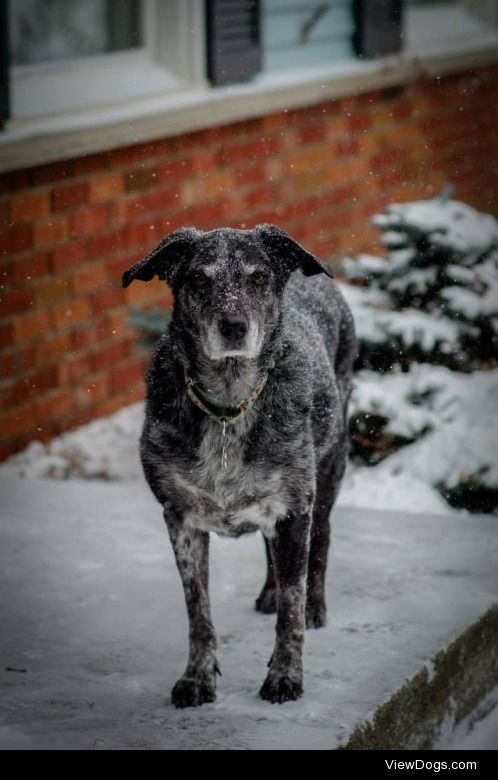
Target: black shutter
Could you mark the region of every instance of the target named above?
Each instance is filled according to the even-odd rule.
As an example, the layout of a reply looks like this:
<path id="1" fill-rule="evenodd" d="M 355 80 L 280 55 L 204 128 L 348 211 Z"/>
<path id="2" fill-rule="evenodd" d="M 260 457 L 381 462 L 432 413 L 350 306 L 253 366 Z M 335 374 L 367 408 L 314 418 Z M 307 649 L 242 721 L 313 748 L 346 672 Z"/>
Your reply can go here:
<path id="1" fill-rule="evenodd" d="M 353 0 L 353 10 L 356 28 L 354 38 L 355 51 L 359 57 L 373 58 L 397 52 L 401 49 L 402 41 L 403 2 L 404 0 Z"/>
<path id="2" fill-rule="evenodd" d="M 0 130 L 10 115 L 9 65 L 9 51 L 7 5 L 7 0 L 0 0 Z"/>
<path id="3" fill-rule="evenodd" d="M 213 85 L 223 85 L 248 80 L 260 70 L 261 60 L 259 10 L 259 0 L 207 0 L 206 6 L 207 24 L 207 66 L 208 78 Z"/>

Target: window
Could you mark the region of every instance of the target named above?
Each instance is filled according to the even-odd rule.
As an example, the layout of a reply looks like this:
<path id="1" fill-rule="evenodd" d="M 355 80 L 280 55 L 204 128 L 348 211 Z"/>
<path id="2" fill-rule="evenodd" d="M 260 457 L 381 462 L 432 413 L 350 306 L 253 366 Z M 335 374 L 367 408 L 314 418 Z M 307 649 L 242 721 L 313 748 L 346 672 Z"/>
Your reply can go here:
<path id="1" fill-rule="evenodd" d="M 8 0 L 11 102 L 10 115 L 14 122 L 103 107 L 173 92 L 202 79 L 197 56 L 191 56 L 192 29 L 202 29 L 202 3 L 194 0 Z"/>
<path id="2" fill-rule="evenodd" d="M 354 21 L 351 0 L 337 0 L 330 2 L 301 3 L 294 0 L 262 0 L 262 24 L 261 37 L 263 56 L 263 70 L 267 72 L 287 70 L 318 65 L 323 66 L 340 61 L 351 59 L 355 56 L 353 48 Z"/>
<path id="3" fill-rule="evenodd" d="M 88 0 L 84 3 L 78 0 L 9 0 L 8 6 L 11 65 L 27 65 L 71 59 L 117 51 L 139 48 L 143 44 L 142 27 L 142 4 L 137 0 L 125 0 L 118 5 L 108 0 Z"/>

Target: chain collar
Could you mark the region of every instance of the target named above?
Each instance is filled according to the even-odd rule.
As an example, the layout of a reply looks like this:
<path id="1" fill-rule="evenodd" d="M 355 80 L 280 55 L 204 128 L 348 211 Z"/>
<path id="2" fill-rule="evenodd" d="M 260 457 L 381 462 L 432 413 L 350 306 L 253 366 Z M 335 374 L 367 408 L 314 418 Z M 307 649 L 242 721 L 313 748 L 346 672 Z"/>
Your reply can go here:
<path id="1" fill-rule="evenodd" d="M 232 425 L 243 419 L 254 404 L 266 385 L 270 372 L 275 366 L 275 362 L 272 360 L 268 370 L 248 398 L 244 399 L 241 403 L 235 406 L 229 406 L 217 399 L 213 398 L 198 386 L 194 384 L 193 380 L 190 376 L 186 367 L 184 369 L 186 389 L 189 398 L 205 413 L 214 420 L 225 430 L 227 425 Z"/>

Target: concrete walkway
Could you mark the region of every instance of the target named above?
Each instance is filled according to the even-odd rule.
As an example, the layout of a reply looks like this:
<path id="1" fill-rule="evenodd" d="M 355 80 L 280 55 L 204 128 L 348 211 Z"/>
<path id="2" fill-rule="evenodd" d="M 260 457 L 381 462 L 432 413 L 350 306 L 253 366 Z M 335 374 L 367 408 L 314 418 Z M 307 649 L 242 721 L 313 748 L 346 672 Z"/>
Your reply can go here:
<path id="1" fill-rule="evenodd" d="M 236 541 L 212 539 L 212 588 L 214 617 L 219 636 L 219 660 L 224 676 L 219 679 L 219 701 L 196 710 L 177 711 L 169 704 L 169 692 L 185 664 L 187 628 L 182 592 L 159 508 L 142 483 L 83 483 L 1 477 L 0 568 L 0 748 L 129 749 L 329 749 L 345 742 L 355 724 L 363 720 L 498 598 L 498 518 L 341 510 L 334 512 L 333 553 L 328 582 L 329 627 L 308 634 L 305 651 L 306 693 L 300 702 L 277 706 L 260 701 L 257 695 L 273 645 L 274 619 L 253 612 L 253 602 L 263 581 L 263 543 L 255 536 Z"/>

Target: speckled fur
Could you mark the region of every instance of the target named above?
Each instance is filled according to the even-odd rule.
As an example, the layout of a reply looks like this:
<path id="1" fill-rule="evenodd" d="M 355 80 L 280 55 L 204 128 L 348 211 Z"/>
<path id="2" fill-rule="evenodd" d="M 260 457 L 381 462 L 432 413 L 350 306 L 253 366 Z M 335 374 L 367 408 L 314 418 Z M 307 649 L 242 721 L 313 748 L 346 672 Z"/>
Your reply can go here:
<path id="1" fill-rule="evenodd" d="M 347 451 L 346 414 L 351 385 L 351 371 L 356 348 L 351 314 L 338 289 L 322 264 L 274 225 L 245 231 L 225 229 L 206 232 L 186 228 L 167 237 L 157 249 L 123 276 L 125 286 L 135 279 L 150 280 L 155 274 L 169 282 L 176 297 L 172 321 L 157 347 L 148 373 L 146 413 L 140 453 L 147 481 L 162 507 L 182 579 L 190 624 L 190 651 L 186 671 L 173 690 L 173 702 L 182 708 L 214 700 L 217 664 L 215 634 L 210 615 L 208 588 L 208 532 L 234 537 L 260 529 L 265 536 L 268 554 L 268 577 L 255 607 L 266 612 L 277 610 L 277 636 L 268 674 L 260 693 L 263 698 L 280 703 L 302 695 L 302 650 L 305 625 L 319 627 L 325 624 L 324 582 L 329 536 L 328 518 L 344 471 Z M 244 419 L 227 427 L 228 468 L 221 469 L 221 426 L 190 401 L 185 389 L 185 368 L 196 382 L 226 404 L 235 405 L 248 396 L 267 371 L 270 376 L 262 393 Z M 219 334 L 218 322 L 228 313 L 246 317 L 249 331 L 234 350 Z M 253 281 L 257 272 L 263 272 L 264 283 Z"/>

